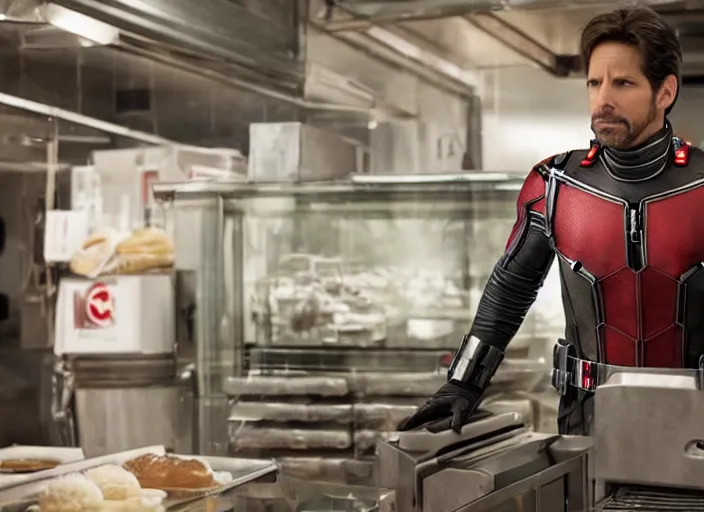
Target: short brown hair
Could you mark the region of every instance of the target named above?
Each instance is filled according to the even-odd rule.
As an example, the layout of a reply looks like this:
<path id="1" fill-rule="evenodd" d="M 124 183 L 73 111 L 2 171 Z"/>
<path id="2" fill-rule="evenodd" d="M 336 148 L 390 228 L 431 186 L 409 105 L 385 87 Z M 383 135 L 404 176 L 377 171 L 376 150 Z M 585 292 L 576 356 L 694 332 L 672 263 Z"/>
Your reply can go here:
<path id="1" fill-rule="evenodd" d="M 581 52 L 585 70 L 588 70 L 590 57 L 597 46 L 606 42 L 616 42 L 631 45 L 638 49 L 642 58 L 642 70 L 654 91 L 659 90 L 668 75 L 674 75 L 679 81 L 682 58 L 682 50 L 675 30 L 664 21 L 662 17 L 649 8 L 638 7 L 627 9 L 620 9 L 596 16 L 585 26 L 581 38 Z M 666 110 L 668 114 L 674 105 L 674 100 L 672 105 Z"/>

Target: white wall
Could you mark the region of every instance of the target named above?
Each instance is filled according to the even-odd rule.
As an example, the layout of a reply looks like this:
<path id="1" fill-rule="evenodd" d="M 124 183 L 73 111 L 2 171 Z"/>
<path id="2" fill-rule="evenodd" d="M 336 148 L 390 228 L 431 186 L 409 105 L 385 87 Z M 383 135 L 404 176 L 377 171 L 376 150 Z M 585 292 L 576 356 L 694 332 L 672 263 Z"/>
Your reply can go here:
<path id="1" fill-rule="evenodd" d="M 556 79 L 539 69 L 531 67 L 512 67 L 483 72 L 482 113 L 483 169 L 495 171 L 527 171 L 537 162 L 553 154 L 576 148 L 587 147 L 591 136 L 589 128 L 588 111 L 583 79 Z"/>
<path id="2" fill-rule="evenodd" d="M 555 78 L 539 69 L 531 67 L 513 67 L 482 72 L 483 169 L 495 171 L 527 171 L 537 162 L 551 155 L 569 150 L 588 147 L 592 134 L 589 128 L 589 119 L 585 84 L 583 78 L 567 79 Z M 670 117 L 677 134 L 698 145 L 704 142 L 704 125 L 699 114 L 704 108 L 704 88 L 688 88 L 682 90 L 679 100 Z"/>
<path id="3" fill-rule="evenodd" d="M 702 122 L 701 112 L 704 110 L 704 88 L 700 87 L 690 87 L 682 89 L 675 107 L 670 116 L 676 134 L 688 140 L 694 144 L 701 146 L 704 141 L 704 122 Z"/>

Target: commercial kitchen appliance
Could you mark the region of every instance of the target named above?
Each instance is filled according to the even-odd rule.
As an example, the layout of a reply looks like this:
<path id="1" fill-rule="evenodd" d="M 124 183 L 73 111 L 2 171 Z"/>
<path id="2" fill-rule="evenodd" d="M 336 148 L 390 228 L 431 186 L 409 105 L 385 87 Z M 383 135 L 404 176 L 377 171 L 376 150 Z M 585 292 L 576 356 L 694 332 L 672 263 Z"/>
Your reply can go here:
<path id="1" fill-rule="evenodd" d="M 608 511 L 704 511 L 704 443 L 701 426 L 704 419 L 704 373 L 700 370 L 673 370 L 608 367 L 599 367 L 597 377 L 600 384 L 595 393 L 595 424 L 592 436 L 563 436 L 531 432 L 525 428 L 525 420 L 515 413 L 495 414 L 479 411 L 459 435 L 449 431 L 447 422 L 428 425 L 414 431 L 398 433 L 378 444 L 376 473 L 379 487 L 395 492 L 397 510 L 420 512 L 533 511 L 537 512 Z"/>
<path id="2" fill-rule="evenodd" d="M 515 220 L 515 200 L 523 179 L 521 175 L 470 173 L 403 176 L 355 175 L 346 180 L 298 183 L 156 183 L 153 191 L 173 215 L 177 268 L 191 267 L 195 275 L 196 368 L 201 419 L 201 452 L 225 448 L 238 455 L 279 456 L 303 478 L 328 478 L 331 472 L 346 481 L 368 482 L 377 432 L 387 430 L 439 387 L 460 338 L 468 329 L 482 290 Z M 513 344 L 491 392 L 495 412 L 534 409 L 524 396 L 549 372 L 542 349 L 559 326 L 553 324 L 552 310 L 536 308 L 530 313 Z M 229 431 L 216 427 L 229 423 Z"/>
<path id="3" fill-rule="evenodd" d="M 389 440 L 378 443 L 376 473 L 379 486 L 395 491 L 397 509 L 409 512 L 431 512 L 487 511 L 512 512 L 526 511 L 537 512 L 589 511 L 589 456 L 593 441 L 587 437 L 539 433 L 531 431 L 520 414 L 510 412 L 496 415 L 480 409 L 475 415 L 472 422 L 464 426 L 459 435 L 451 431 L 448 424 L 431 425 L 414 431 L 396 433 Z"/>
<path id="4" fill-rule="evenodd" d="M 175 347 L 175 317 L 174 278 L 170 275 L 107 276 L 99 279 L 65 278 L 61 279 L 57 303 L 55 352 L 56 358 L 56 391 L 52 413 L 63 428 L 67 445 L 81 446 L 89 457 L 161 442 L 181 451 L 192 451 L 191 416 L 188 412 L 190 386 L 180 382 L 176 370 Z"/>
<path id="5" fill-rule="evenodd" d="M 178 270 L 157 274 L 102 276 L 93 279 L 64 276 L 60 281 L 56 312 L 54 352 L 57 357 L 55 366 L 53 416 L 62 428 L 63 442 L 70 445 L 79 443 L 90 457 L 150 444 L 165 443 L 170 448 L 186 453 L 194 452 L 195 439 L 192 372 L 188 370 L 188 342 L 178 344 L 183 309 L 191 299 L 188 286 L 190 276 L 181 274 Z M 169 211 L 155 207 L 151 184 L 162 180 L 237 179 L 246 171 L 246 162 L 238 151 L 175 145 L 93 151 L 91 166 L 73 167 L 71 175 L 71 208 L 87 216 L 89 229 L 115 229 L 125 232 L 146 226 L 162 228 L 168 233 L 173 229 Z"/>

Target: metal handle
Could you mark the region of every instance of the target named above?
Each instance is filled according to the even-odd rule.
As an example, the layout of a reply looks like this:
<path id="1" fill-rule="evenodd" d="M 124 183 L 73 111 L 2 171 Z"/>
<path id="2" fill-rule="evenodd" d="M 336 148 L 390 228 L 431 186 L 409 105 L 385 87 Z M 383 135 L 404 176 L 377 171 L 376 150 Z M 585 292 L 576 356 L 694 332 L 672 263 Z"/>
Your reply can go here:
<path id="1" fill-rule="evenodd" d="M 72 408 L 71 406 L 75 390 L 75 376 L 69 368 L 64 360 L 58 360 L 54 367 L 54 372 L 52 378 L 52 397 L 51 416 L 56 425 L 59 430 L 61 441 L 64 446 L 74 447 L 77 446 L 77 440 L 75 420 Z"/>

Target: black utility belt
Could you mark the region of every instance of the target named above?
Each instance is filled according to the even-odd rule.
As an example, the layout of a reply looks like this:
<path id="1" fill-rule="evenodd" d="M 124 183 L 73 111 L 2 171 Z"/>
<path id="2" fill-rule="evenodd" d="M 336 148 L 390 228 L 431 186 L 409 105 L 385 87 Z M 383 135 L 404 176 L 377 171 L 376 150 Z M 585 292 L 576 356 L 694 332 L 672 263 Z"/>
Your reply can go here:
<path id="1" fill-rule="evenodd" d="M 552 386 L 562 395 L 566 394 L 570 386 L 584 391 L 593 392 L 615 374 L 620 373 L 628 373 L 645 375 L 649 374 L 658 375 L 668 374 L 675 375 L 695 377 L 700 390 L 704 388 L 704 355 L 700 360 L 699 369 L 675 369 L 631 367 L 612 365 L 581 359 L 575 356 L 576 351 L 573 345 L 564 340 L 560 339 L 555 346 L 553 352 L 553 367 L 551 375 Z"/>

